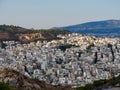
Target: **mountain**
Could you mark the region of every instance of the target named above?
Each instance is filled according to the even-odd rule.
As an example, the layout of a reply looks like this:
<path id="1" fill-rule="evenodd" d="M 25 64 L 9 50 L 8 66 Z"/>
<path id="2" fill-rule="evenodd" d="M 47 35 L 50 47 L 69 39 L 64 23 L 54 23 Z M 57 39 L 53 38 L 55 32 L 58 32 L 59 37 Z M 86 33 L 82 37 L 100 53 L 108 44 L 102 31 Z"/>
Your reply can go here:
<path id="1" fill-rule="evenodd" d="M 73 25 L 69 26 L 61 27 L 58 29 L 64 30 L 68 30 L 72 32 L 77 33 L 85 34 L 98 36 L 102 37 L 106 36 L 111 37 L 120 37 L 120 20 L 103 20 L 105 21 L 101 21 L 89 22 L 81 24 Z"/>
<path id="2" fill-rule="evenodd" d="M 58 39 L 57 36 L 59 34 L 67 34 L 71 32 L 65 30 L 51 29 L 39 29 L 41 30 L 28 29 L 17 26 L 11 25 L 0 25 L 0 40 L 3 40 L 1 41 L 6 40 L 15 40 L 25 42 L 27 42 L 39 40 L 47 40 Z"/>

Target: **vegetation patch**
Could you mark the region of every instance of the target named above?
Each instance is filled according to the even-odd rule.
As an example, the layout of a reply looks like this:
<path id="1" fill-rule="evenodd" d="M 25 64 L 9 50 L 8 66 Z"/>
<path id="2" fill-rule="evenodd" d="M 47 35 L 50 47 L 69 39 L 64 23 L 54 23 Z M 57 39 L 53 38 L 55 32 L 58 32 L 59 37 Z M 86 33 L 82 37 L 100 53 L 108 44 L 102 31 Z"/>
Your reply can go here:
<path id="1" fill-rule="evenodd" d="M 112 77 L 114 78 L 108 80 L 104 79 L 102 80 L 97 80 L 92 83 L 94 84 L 87 84 L 83 87 L 79 87 L 75 89 L 78 90 L 102 90 L 102 88 L 110 86 L 113 87 L 120 87 L 120 76 L 116 77 Z"/>

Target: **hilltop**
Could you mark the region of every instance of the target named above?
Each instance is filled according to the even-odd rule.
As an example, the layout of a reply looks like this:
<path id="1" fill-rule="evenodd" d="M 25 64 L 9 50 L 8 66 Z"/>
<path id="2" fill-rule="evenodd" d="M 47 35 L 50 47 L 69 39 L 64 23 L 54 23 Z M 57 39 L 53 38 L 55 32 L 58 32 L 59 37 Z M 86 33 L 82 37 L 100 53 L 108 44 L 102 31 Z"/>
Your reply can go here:
<path id="1" fill-rule="evenodd" d="M 106 36 L 111 37 L 120 37 L 120 33 L 119 35 L 120 31 L 120 20 L 106 20 L 102 21 L 97 21 L 84 23 L 80 24 L 67 26 L 63 27 L 61 27 L 58 29 L 64 30 L 68 30 L 72 32 L 77 33 L 85 34 L 98 36 L 102 37 Z"/>
<path id="2" fill-rule="evenodd" d="M 57 36 L 59 34 L 67 34 L 71 32 L 65 30 L 51 29 L 42 29 L 38 30 L 32 29 L 28 29 L 17 26 L 9 25 L 0 25 L 0 40 L 15 40 L 25 42 L 39 40 L 47 40 L 58 39 Z"/>

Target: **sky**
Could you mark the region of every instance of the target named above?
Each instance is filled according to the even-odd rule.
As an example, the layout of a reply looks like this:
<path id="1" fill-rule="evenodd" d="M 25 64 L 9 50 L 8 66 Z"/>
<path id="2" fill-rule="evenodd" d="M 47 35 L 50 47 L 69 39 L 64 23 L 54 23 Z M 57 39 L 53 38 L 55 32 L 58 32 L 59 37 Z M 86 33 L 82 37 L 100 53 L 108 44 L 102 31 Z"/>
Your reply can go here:
<path id="1" fill-rule="evenodd" d="M 92 21 L 98 21 L 102 20 L 115 19 L 120 20 L 120 0 L 0 0 L 0 24 L 14 25 L 19 26 L 26 28 L 44 29 L 48 28 L 65 26 L 79 24 Z"/>

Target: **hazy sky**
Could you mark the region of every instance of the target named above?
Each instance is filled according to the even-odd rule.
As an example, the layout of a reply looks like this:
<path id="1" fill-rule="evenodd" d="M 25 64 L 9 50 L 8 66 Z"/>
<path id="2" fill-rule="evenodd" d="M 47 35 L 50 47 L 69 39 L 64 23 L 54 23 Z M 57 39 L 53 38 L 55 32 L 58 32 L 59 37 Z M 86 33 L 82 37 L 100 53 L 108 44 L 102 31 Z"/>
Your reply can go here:
<path id="1" fill-rule="evenodd" d="M 63 26 L 75 24 L 78 24 L 90 21 L 102 20 L 113 19 L 120 19 L 120 0 L 0 0 L 0 24 L 4 24 L 15 25 L 21 26 L 27 28 L 47 28 Z"/>

